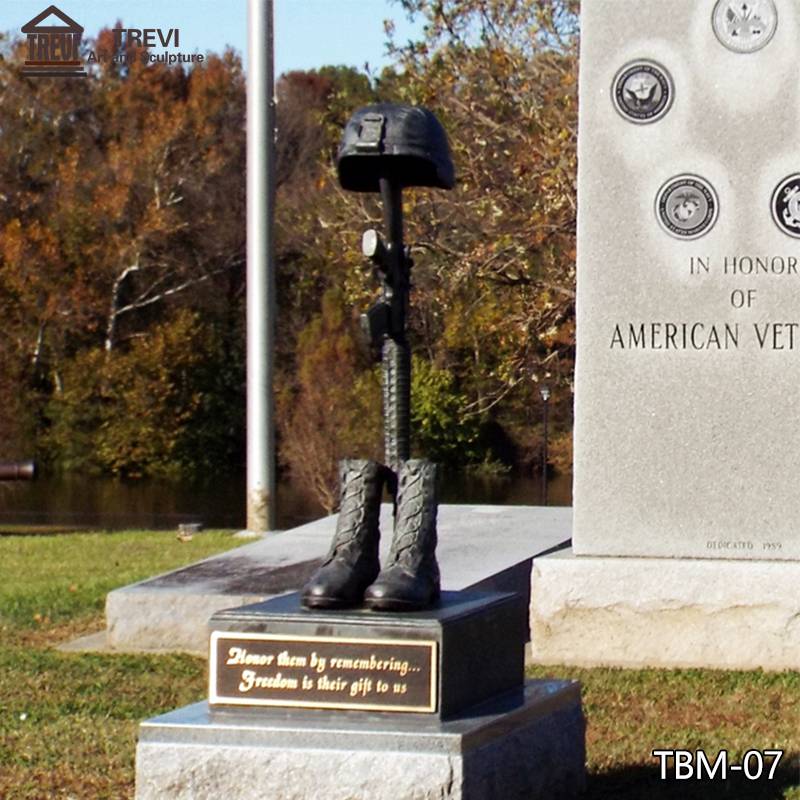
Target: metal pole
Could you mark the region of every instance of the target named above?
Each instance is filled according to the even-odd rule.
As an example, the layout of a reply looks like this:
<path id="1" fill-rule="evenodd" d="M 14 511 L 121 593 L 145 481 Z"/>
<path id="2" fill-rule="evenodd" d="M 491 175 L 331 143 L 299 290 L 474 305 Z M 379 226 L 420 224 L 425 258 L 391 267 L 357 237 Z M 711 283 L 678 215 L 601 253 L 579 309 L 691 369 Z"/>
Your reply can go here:
<path id="1" fill-rule="evenodd" d="M 263 532 L 275 529 L 275 469 L 272 383 L 274 345 L 275 289 L 273 245 L 274 187 L 274 80 L 273 49 L 273 0 L 248 0 L 247 139 L 247 529 L 252 532 Z"/>
<path id="2" fill-rule="evenodd" d="M 548 476 L 547 472 L 548 458 L 548 414 L 549 396 L 543 398 L 543 441 L 542 486 L 542 491 L 543 505 L 548 506 Z"/>

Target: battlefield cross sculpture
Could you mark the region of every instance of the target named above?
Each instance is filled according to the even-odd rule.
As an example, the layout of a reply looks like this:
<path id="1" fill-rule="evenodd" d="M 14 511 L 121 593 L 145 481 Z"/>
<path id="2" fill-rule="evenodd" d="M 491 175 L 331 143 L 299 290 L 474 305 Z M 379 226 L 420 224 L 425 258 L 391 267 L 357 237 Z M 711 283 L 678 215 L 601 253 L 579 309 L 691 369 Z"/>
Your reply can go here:
<path id="1" fill-rule="evenodd" d="M 385 464 L 351 458 L 340 463 L 340 510 L 333 542 L 325 562 L 302 590 L 303 605 L 312 608 L 345 608 L 362 604 L 372 609 L 386 611 L 422 610 L 439 599 L 440 579 L 436 557 L 437 465 L 423 459 L 410 459 L 410 406 L 411 360 L 405 325 L 409 303 L 409 276 L 412 263 L 403 235 L 402 188 L 420 186 L 450 189 L 454 184 L 454 170 L 445 131 L 433 113 L 423 108 L 380 103 L 357 110 L 347 124 L 337 158 L 338 177 L 344 190 L 381 193 L 386 241 L 374 230 L 365 232 L 362 243 L 363 253 L 372 260 L 382 281 L 382 296 L 364 317 L 373 348 L 381 354 L 382 369 Z M 388 560 L 381 570 L 379 559 L 379 515 L 384 485 L 394 500 L 394 533 Z"/>

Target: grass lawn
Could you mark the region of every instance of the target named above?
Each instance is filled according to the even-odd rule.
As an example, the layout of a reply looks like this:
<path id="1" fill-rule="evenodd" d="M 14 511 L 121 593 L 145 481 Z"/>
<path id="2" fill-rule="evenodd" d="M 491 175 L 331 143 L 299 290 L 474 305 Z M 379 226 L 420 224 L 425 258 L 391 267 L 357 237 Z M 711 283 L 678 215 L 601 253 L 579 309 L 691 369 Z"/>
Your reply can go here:
<path id="1" fill-rule="evenodd" d="M 180 566 L 244 543 L 227 532 L 205 532 L 184 543 L 177 540 L 174 533 L 133 531 L 121 533 L 64 534 L 56 536 L 0 536 L 0 796 L 2 800 L 59 798 L 116 800 L 133 796 L 134 752 L 138 722 L 153 714 L 200 699 L 205 694 L 205 661 L 184 655 L 152 656 L 68 654 L 55 651 L 54 646 L 77 635 L 102 628 L 104 597 L 110 589 Z"/>
<path id="2" fill-rule="evenodd" d="M 53 646 L 71 637 L 101 628 L 104 596 L 111 589 L 242 543 L 225 533 L 203 533 L 182 544 L 170 533 L 128 532 L 120 533 L 0 537 L 0 796 L 1 800 L 60 798 L 79 800 L 132 798 L 135 740 L 139 720 L 202 698 L 205 694 L 205 661 L 191 656 L 138 656 L 59 653 Z M 531 675 L 573 677 L 582 682 L 587 734 L 590 800 L 618 800 L 693 800 L 800 800 L 800 674 L 733 673 L 692 670 L 685 671 L 534 668 Z M 748 749 L 781 749 L 787 752 L 773 781 L 661 781 L 652 749 L 703 749 L 711 756 L 726 748 L 735 764 Z"/>

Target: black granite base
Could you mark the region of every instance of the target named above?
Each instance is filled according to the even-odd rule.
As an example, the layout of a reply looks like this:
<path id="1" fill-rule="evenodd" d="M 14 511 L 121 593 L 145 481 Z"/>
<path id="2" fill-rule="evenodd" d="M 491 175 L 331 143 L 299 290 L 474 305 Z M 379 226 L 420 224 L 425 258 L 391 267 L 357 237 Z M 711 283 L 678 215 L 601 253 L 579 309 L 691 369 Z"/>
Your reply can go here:
<path id="1" fill-rule="evenodd" d="M 440 604 L 426 611 L 402 614 L 382 613 L 362 609 L 326 611 L 303 608 L 297 593 L 217 613 L 211 618 L 210 706 L 213 711 L 277 708 L 294 708 L 433 715 L 447 719 L 494 697 L 516 691 L 522 694 L 527 616 L 527 605 L 519 595 L 495 593 L 443 592 Z"/>

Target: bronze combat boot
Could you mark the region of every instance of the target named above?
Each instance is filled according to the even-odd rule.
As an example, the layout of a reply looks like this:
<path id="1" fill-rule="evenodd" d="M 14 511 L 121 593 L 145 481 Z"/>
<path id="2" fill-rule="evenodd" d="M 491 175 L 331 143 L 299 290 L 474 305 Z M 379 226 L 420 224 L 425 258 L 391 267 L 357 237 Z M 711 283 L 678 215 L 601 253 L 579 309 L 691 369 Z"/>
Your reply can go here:
<path id="1" fill-rule="evenodd" d="M 425 460 L 409 460 L 403 464 L 400 471 L 394 535 L 387 564 L 364 595 L 365 605 L 373 610 L 412 611 L 428 608 L 440 598 L 440 578 L 435 553 L 437 542 L 436 520 L 437 510 L 436 482 L 437 466 Z"/>
<path id="2" fill-rule="evenodd" d="M 327 559 L 302 590 L 302 604 L 311 608 L 342 608 L 360 604 L 365 590 L 379 573 L 379 520 L 381 500 L 387 469 L 372 460 L 345 460 L 340 463 L 340 480 L 341 502 L 335 535 Z"/>

